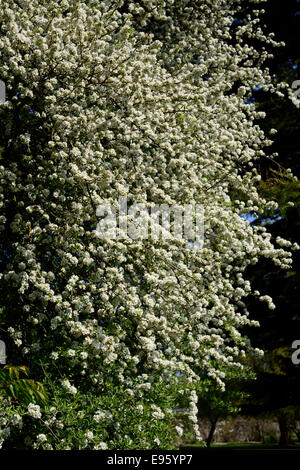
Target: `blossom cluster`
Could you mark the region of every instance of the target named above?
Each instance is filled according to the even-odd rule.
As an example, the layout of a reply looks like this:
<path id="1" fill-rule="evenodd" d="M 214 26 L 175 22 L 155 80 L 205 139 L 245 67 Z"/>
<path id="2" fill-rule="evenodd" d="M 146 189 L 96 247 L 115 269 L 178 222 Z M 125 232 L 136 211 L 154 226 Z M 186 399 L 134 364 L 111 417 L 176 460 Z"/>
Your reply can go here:
<path id="1" fill-rule="evenodd" d="M 265 256 L 282 268 L 290 268 L 291 256 L 287 244 L 280 239 L 278 249 L 264 226 L 252 226 L 242 215 L 263 213 L 267 203 L 257 192 L 259 178 L 253 162 L 264 157 L 264 148 L 272 143 L 256 122 L 265 116 L 247 101 L 256 85 L 280 94 L 263 63 L 270 58 L 269 48 L 277 45 L 272 36 L 265 33 L 260 21 L 260 9 L 255 10 L 239 23 L 234 22 L 243 2 L 232 0 L 205 0 L 191 3 L 186 0 L 148 0 L 144 2 L 40 0 L 0 1 L 0 77 L 6 84 L 6 101 L 0 107 L 2 156 L 0 163 L 1 240 L 3 257 L 0 293 L 6 308 L 7 334 L 21 360 L 25 359 L 33 371 L 39 363 L 52 361 L 54 374 L 65 378 L 63 384 L 70 400 L 80 388 L 99 391 L 107 379 L 132 391 L 132 397 L 141 404 L 159 377 L 167 384 L 184 375 L 191 388 L 204 373 L 222 386 L 225 367 L 237 364 L 248 346 L 241 337 L 240 328 L 252 323 L 243 300 L 253 291 L 244 274 L 247 267 Z M 194 251 L 184 240 L 111 240 L 98 238 L 96 209 L 104 199 L 115 205 L 121 196 L 126 196 L 129 206 L 137 203 L 204 206 L 205 234 L 203 246 Z M 196 429 L 196 396 L 190 395 L 190 418 Z M 154 418 L 163 418 L 164 410 L 154 409 Z M 94 416 L 95 426 L 103 419 L 100 411 Z M 39 410 L 31 406 L 28 412 L 38 418 Z M 262 44 L 261 50 L 255 50 L 253 38 Z M 37 442 L 46 441 L 42 432 Z"/>

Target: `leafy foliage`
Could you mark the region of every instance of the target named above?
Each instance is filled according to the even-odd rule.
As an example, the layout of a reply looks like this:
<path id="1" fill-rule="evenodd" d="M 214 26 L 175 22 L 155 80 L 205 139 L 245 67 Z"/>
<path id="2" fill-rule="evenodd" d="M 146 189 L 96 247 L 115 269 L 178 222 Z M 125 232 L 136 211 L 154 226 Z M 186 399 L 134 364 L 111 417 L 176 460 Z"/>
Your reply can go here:
<path id="1" fill-rule="evenodd" d="M 44 389 L 43 385 L 39 382 L 34 381 L 28 378 L 29 372 L 27 367 L 23 366 L 13 366 L 5 365 L 0 371 L 0 395 L 12 398 L 16 402 L 23 405 L 27 405 L 33 402 L 45 404 L 47 400 L 47 396 Z"/>

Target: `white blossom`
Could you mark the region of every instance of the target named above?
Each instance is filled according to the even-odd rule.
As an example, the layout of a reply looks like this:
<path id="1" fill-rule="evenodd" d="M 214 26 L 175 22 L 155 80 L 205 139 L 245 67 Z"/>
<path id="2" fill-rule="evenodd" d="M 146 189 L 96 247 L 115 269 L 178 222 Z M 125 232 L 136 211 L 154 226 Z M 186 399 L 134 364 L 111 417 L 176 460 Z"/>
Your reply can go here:
<path id="1" fill-rule="evenodd" d="M 0 7 L 0 49 L 4 59 L 0 64 L 0 77 L 5 83 L 10 99 L 0 106 L 4 122 L 10 123 L 20 114 L 20 125 L 7 125 L 2 139 L 3 155 L 0 161 L 0 230 L 7 230 L 9 257 L 1 276 L 7 330 L 16 346 L 25 345 L 32 361 L 61 361 L 64 365 L 62 385 L 66 392 L 75 395 L 84 377 L 85 388 L 98 391 L 107 378 L 127 385 L 128 396 L 140 402 L 161 379 L 167 384 L 180 374 L 186 377 L 191 389 L 199 378 L 199 370 L 224 387 L 224 366 L 240 363 L 240 353 L 250 348 L 239 332 L 243 327 L 258 324 L 250 319 L 243 300 L 254 292 L 245 275 L 246 267 L 268 257 L 280 268 L 289 269 L 291 265 L 290 242 L 277 238 L 277 248 L 265 226 L 252 226 L 244 217 L 247 213 L 263 214 L 266 209 L 276 209 L 276 202 L 266 202 L 257 191 L 259 176 L 254 164 L 265 157 L 265 148 L 272 143 L 258 123 L 265 116 L 247 101 L 254 86 L 263 85 L 266 91 L 280 94 L 265 64 L 269 57 L 268 48 L 278 45 L 273 37 L 265 33 L 258 14 L 249 14 L 244 23 L 233 26 L 240 3 L 235 0 L 209 0 L 190 3 L 190 9 L 183 0 L 151 0 L 130 3 L 126 13 L 110 2 L 39 0 L 5 0 Z M 106 200 L 119 212 L 119 197 L 125 195 L 130 204 L 202 205 L 205 216 L 204 246 L 190 246 L 185 240 L 98 238 L 97 233 L 97 207 Z M 197 424 L 197 402 L 195 393 L 190 393 L 189 417 L 197 438 L 201 439 Z M 41 419 L 40 407 L 30 403 L 27 414 Z M 151 410 L 153 418 L 162 419 L 167 415 L 161 408 Z M 93 417 L 95 424 L 109 417 L 100 410 Z M 271 297 L 261 296 L 271 308 L 275 308 Z M 96 448 L 108 448 L 101 441 Z"/>
<path id="2" fill-rule="evenodd" d="M 28 406 L 27 411 L 28 409 L 28 414 L 32 417 L 37 419 L 41 418 L 42 415 L 40 410 L 40 406 L 32 403 L 31 402 Z"/>

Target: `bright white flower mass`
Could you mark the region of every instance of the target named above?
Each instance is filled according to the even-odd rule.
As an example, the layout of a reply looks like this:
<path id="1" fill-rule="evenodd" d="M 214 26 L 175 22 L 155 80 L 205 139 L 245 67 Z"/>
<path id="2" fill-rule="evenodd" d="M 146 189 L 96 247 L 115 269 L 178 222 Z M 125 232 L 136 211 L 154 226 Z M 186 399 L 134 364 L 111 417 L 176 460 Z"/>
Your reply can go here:
<path id="1" fill-rule="evenodd" d="M 245 269 L 263 256 L 272 258 L 279 267 L 290 267 L 290 253 L 283 248 L 277 249 L 264 227 L 253 226 L 241 215 L 262 212 L 266 203 L 257 193 L 258 176 L 252 162 L 264 156 L 264 147 L 271 143 L 255 121 L 263 117 L 248 100 L 254 86 L 262 85 L 275 92 L 263 63 L 269 56 L 266 47 L 276 43 L 261 30 L 258 10 L 242 24 L 236 24 L 234 18 L 241 2 L 234 0 L 201 0 L 188 7 L 187 0 L 150 0 L 146 2 L 29 0 L 5 0 L 0 7 L 0 76 L 6 85 L 7 101 L 0 106 L 1 118 L 6 123 L 1 136 L 2 157 L 0 164 L 1 229 L 8 235 L 0 241 L 7 255 L 2 278 L 1 297 L 11 326 L 19 330 L 22 341 L 13 332 L 12 337 L 29 348 L 32 364 L 45 357 L 66 371 L 82 372 L 86 386 L 99 387 L 107 377 L 126 383 L 140 401 L 156 380 L 171 381 L 179 374 L 184 374 L 193 385 L 203 373 L 222 384 L 224 366 L 236 363 L 247 346 L 239 333 L 240 328 L 251 323 L 243 299 L 251 293 L 251 286 L 244 278 Z M 128 207 L 134 204 L 200 205 L 204 207 L 205 235 L 203 246 L 192 250 L 185 240 L 163 239 L 98 239 L 96 232 L 98 221 L 96 210 L 103 200 L 116 206 L 120 197 L 126 195 Z M 62 383 L 68 393 L 75 394 L 80 384 L 70 378 Z M 191 395 L 190 418 L 196 429 L 197 399 Z M 258 38 L 262 45 L 259 51 L 248 43 L 248 37 Z M 29 414 L 39 418 L 39 411 L 30 405 Z M 100 411 L 94 418 L 97 424 L 103 419 Z M 156 417 L 163 417 L 163 411 L 154 411 Z M 96 448 L 107 448 L 101 441 Z M 273 302 L 264 296 L 271 309 Z M 13 291 L 14 303 L 8 298 Z M 288 245 L 280 239 L 281 248 Z"/>
<path id="2" fill-rule="evenodd" d="M 28 414 L 32 417 L 37 419 L 41 418 L 42 414 L 41 416 L 40 406 L 32 403 L 31 402 L 28 406 Z"/>

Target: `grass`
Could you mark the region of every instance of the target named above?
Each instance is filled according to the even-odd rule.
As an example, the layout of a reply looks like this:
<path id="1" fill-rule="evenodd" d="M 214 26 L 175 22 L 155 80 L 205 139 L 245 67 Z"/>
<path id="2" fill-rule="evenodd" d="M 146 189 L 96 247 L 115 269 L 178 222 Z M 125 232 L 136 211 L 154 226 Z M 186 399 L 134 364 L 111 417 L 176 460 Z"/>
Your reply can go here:
<path id="1" fill-rule="evenodd" d="M 221 450 L 264 450 L 280 450 L 278 444 L 274 444 L 252 443 L 224 443 L 220 444 L 212 444 L 210 448 L 206 448 L 197 444 L 186 445 L 181 447 L 182 450 L 186 450 L 190 449 L 191 450 L 208 451 L 212 450 L 216 451 Z M 300 443 L 298 442 L 287 448 L 291 450 L 295 449 L 300 450 Z"/>

